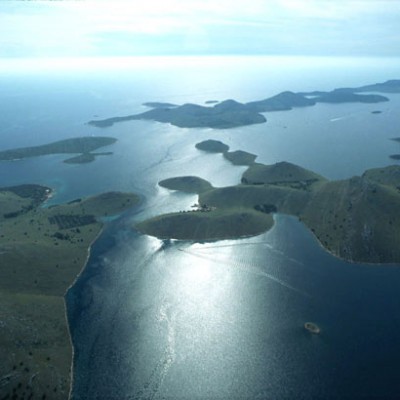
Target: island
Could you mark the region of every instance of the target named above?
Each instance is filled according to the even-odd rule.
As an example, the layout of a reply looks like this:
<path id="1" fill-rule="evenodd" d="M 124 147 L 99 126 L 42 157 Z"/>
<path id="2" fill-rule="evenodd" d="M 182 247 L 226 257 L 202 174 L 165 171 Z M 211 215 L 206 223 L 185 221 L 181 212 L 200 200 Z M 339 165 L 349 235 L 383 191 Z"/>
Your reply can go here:
<path id="1" fill-rule="evenodd" d="M 80 155 L 64 160 L 65 163 L 74 164 L 88 163 L 94 161 L 97 156 L 114 154 L 112 152 L 92 153 L 99 148 L 111 145 L 115 143 L 117 139 L 110 137 L 91 136 L 89 137 L 81 137 L 66 139 L 42 145 L 29 147 L 11 149 L 0 151 L 0 161 L 8 161 L 55 154 L 78 154 Z"/>
<path id="2" fill-rule="evenodd" d="M 400 166 L 395 165 L 387 167 L 367 170 L 362 175 L 339 181 L 330 181 L 322 176 L 292 163 L 284 162 L 268 165 L 253 162 L 242 175 L 241 183 L 233 186 L 217 188 L 204 186 L 204 190 L 198 191 L 198 208 L 162 215 L 140 222 L 135 226 L 140 232 L 164 239 L 201 240 L 231 239 L 255 235 L 270 229 L 273 224 L 272 214 L 277 212 L 296 216 L 309 228 L 323 247 L 334 255 L 348 261 L 370 263 L 400 263 Z M 184 182 L 185 177 L 179 177 L 177 181 Z"/>
<path id="3" fill-rule="evenodd" d="M 210 139 L 203 141 L 196 144 L 195 147 L 200 150 L 207 152 L 214 153 L 224 153 L 228 151 L 229 150 L 229 146 L 220 141 L 211 139 Z"/>
<path id="4" fill-rule="evenodd" d="M 312 322 L 307 322 L 304 324 L 304 328 L 308 331 L 313 334 L 319 334 L 321 330 L 320 330 L 319 326 Z"/>
<path id="5" fill-rule="evenodd" d="M 257 156 L 251 153 L 246 152 L 241 150 L 237 150 L 229 153 L 229 146 L 228 146 L 220 141 L 211 139 L 206 140 L 196 144 L 195 147 L 200 150 L 210 153 L 222 153 L 224 157 L 234 165 L 249 165 L 253 164 Z"/>
<path id="6" fill-rule="evenodd" d="M 331 92 L 321 93 L 315 98 L 315 102 L 326 103 L 349 103 L 353 102 L 366 103 L 373 103 L 386 102 L 390 100 L 384 96 L 371 94 L 367 95 L 359 94 L 341 90 L 337 89 Z"/>
<path id="7" fill-rule="evenodd" d="M 204 205 L 199 210 L 166 214 L 140 223 L 136 225 L 137 229 L 149 235 L 157 237 L 161 239 L 170 239 L 193 240 L 200 241 L 236 238 L 256 235 L 266 231 L 273 226 L 273 220 L 271 215 L 267 214 L 261 214 L 255 210 L 240 207 L 223 209 L 218 209 Z"/>
<path id="8" fill-rule="evenodd" d="M 224 157 L 234 165 L 252 165 L 257 157 L 256 155 L 240 150 L 235 150 L 237 151 L 229 152 L 227 151 L 223 153 Z"/>
<path id="9" fill-rule="evenodd" d="M 400 93 L 400 80 L 388 80 L 390 81 L 354 88 L 338 88 L 331 91 L 294 92 L 290 91 L 285 91 L 266 99 L 243 103 L 230 99 L 219 102 L 212 100 L 207 101 L 205 106 L 189 103 L 181 105 L 158 102 L 143 103 L 152 109 L 139 114 L 92 120 L 87 124 L 102 128 L 109 127 L 116 123 L 135 120 L 149 120 L 164 123 L 168 123 L 181 128 L 202 128 L 225 129 L 264 123 L 268 121 L 262 113 L 278 111 L 288 111 L 294 108 L 314 106 L 318 103 L 348 103 L 352 102 L 365 103 L 378 103 L 390 101 L 387 97 L 378 94 L 364 93 L 365 92 L 392 93 Z"/>
<path id="10" fill-rule="evenodd" d="M 207 191 L 213 188 L 211 184 L 207 181 L 201 178 L 194 176 L 185 176 L 183 177 L 175 177 L 163 180 L 159 182 L 159 185 L 168 189 L 181 191 L 189 193 L 196 193 L 198 194 L 202 192 Z"/>
<path id="11" fill-rule="evenodd" d="M 354 89 L 349 89 L 354 91 L 355 92 L 370 92 L 391 93 L 400 93 L 400 80 L 392 79 L 394 80 L 389 80 L 385 82 L 362 86 Z"/>
<path id="12" fill-rule="evenodd" d="M 191 128 L 208 127 L 218 129 L 225 129 L 266 122 L 266 118 L 258 112 L 248 108 L 244 105 L 233 100 L 227 100 L 212 107 L 202 106 L 194 104 L 185 104 L 174 108 L 166 107 L 158 107 L 140 114 L 109 118 L 102 120 L 93 120 L 88 122 L 89 126 L 104 127 L 112 126 L 114 123 L 133 120 L 150 120 L 165 123 L 169 123 L 175 126 L 183 128 Z"/>
<path id="13" fill-rule="evenodd" d="M 1 398 L 52 399 L 66 399 L 69 395 L 71 380 L 72 349 L 65 312 L 64 295 L 87 262 L 90 246 L 100 233 L 103 225 L 101 218 L 118 214 L 138 204 L 139 196 L 130 193 L 110 192 L 87 198 L 74 200 L 67 204 L 45 207 L 43 205 L 52 192 L 50 188 L 38 185 L 22 185 L 0 188 L 0 266 L 0 388 Z"/>

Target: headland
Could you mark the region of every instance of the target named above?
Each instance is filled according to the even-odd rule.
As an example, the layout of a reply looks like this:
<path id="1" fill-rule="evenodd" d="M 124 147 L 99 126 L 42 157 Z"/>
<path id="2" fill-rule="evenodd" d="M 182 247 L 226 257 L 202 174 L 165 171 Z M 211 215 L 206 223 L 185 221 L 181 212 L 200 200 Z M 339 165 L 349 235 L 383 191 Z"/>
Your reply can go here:
<path id="1" fill-rule="evenodd" d="M 68 399 L 71 379 L 72 348 L 65 313 L 64 295 L 87 262 L 89 248 L 101 231 L 103 225 L 99 217 L 116 215 L 137 204 L 139 200 L 138 196 L 129 193 L 111 192 L 46 208 L 41 207 L 51 193 L 51 189 L 36 184 L 0 188 L 0 233 L 1 237 L 0 252 L 0 357 L 0 398 Z"/>
<path id="2" fill-rule="evenodd" d="M 272 228 L 271 213 L 278 212 L 296 216 L 310 229 L 325 249 L 337 256 L 350 262 L 383 263 L 400 263 L 400 166 L 392 166 L 368 170 L 362 175 L 339 181 L 330 181 L 314 172 L 288 162 L 281 162 L 271 165 L 266 165 L 252 162 L 242 176 L 240 185 L 218 188 L 204 186 L 205 190 L 198 191 L 198 209 L 157 216 L 136 225 L 137 229 L 143 233 L 165 239 L 210 240 L 231 238 L 255 235 Z M 178 177 L 178 181 L 185 181 L 186 177 Z M 221 150 L 227 148 L 217 144 Z M 213 144 L 213 140 L 205 142 Z"/>
<path id="3" fill-rule="evenodd" d="M 79 155 L 65 160 L 64 163 L 75 164 L 79 164 L 91 162 L 95 160 L 96 156 L 103 155 L 109 155 L 113 154 L 112 152 L 96 153 L 92 152 L 102 147 L 112 145 L 118 140 L 111 137 L 102 137 L 90 136 L 88 137 L 82 137 L 66 139 L 42 145 L 29 147 L 18 148 L 0 151 L 0 161 L 5 161 L 16 160 L 47 155 L 58 154 L 79 154 Z"/>

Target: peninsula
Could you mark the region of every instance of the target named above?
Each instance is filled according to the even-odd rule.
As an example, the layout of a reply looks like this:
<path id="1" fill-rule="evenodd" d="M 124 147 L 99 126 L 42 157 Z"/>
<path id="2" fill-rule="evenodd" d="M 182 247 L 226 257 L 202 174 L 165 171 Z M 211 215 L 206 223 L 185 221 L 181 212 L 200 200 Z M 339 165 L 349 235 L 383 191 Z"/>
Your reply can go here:
<path id="1" fill-rule="evenodd" d="M 77 199 L 69 203 L 45 208 L 41 207 L 51 193 L 51 189 L 37 184 L 0 188 L 0 266 L 0 388 L 0 397 L 4 399 L 8 398 L 61 399 L 68 399 L 71 379 L 72 348 L 65 313 L 64 295 L 86 263 L 90 246 L 101 231 L 103 225 L 100 218 L 118 214 L 138 204 L 139 198 L 134 194 L 115 192 L 106 193 L 84 199 Z"/>
<path id="2" fill-rule="evenodd" d="M 311 171 L 287 162 L 280 162 L 273 165 L 264 165 L 253 161 L 242 175 L 240 185 L 218 188 L 203 186 L 199 193 L 197 209 L 161 215 L 138 223 L 135 227 L 143 233 L 165 239 L 208 240 L 236 238 L 258 234 L 269 229 L 273 223 L 271 213 L 278 212 L 296 216 L 312 231 L 323 247 L 335 255 L 348 261 L 374 263 L 400 263 L 400 166 L 392 166 L 368 170 L 362 175 L 339 181 L 330 181 Z M 181 182 L 187 182 L 187 177 L 174 178 Z M 214 143 L 206 140 L 207 147 Z M 175 186 L 170 189 L 186 190 Z M 195 147 L 200 148 L 205 146 L 200 143 Z M 211 146 L 209 151 L 214 152 L 215 148 Z M 221 149 L 228 148 L 220 145 L 216 144 Z"/>
<path id="3" fill-rule="evenodd" d="M 328 92 L 324 91 L 303 92 L 295 93 L 287 90 L 271 97 L 261 100 L 243 103 L 230 99 L 219 102 L 207 101 L 205 106 L 187 103 L 182 105 L 158 102 L 148 102 L 143 104 L 153 109 L 137 114 L 88 121 L 89 125 L 102 128 L 111 126 L 115 123 L 136 120 L 150 120 L 165 123 L 169 123 L 180 128 L 204 128 L 225 129 L 255 124 L 265 123 L 267 121 L 263 113 L 277 111 L 287 111 L 299 107 L 306 107 L 313 106 L 318 103 L 348 103 L 352 102 L 367 103 L 377 103 L 389 101 L 387 97 L 378 94 L 362 93 L 366 92 L 387 93 L 400 93 L 400 80 L 391 80 L 386 82 L 354 88 L 339 88 Z"/>
<path id="4" fill-rule="evenodd" d="M 18 148 L 0 151 L 0 161 L 5 161 L 16 160 L 40 156 L 56 154 L 79 154 L 79 155 L 65 160 L 64 163 L 77 164 L 91 162 L 95 160 L 96 156 L 103 155 L 111 155 L 112 152 L 96 153 L 92 153 L 99 148 L 113 144 L 118 140 L 111 137 L 101 137 L 91 136 L 89 137 L 80 137 L 67 139 L 54 142 L 47 144 L 37 146 Z"/>

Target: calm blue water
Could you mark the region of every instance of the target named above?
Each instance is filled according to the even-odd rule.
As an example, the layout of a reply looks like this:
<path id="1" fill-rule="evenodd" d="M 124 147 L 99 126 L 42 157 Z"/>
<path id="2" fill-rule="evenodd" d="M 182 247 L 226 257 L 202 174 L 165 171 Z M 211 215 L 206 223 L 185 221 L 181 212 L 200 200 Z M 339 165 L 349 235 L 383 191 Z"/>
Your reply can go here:
<path id="1" fill-rule="evenodd" d="M 62 155 L 0 164 L 0 182 L 1 186 L 29 182 L 47 184 L 57 191 L 51 202 L 56 203 L 108 190 L 134 190 L 147 197 L 142 206 L 111 223 L 93 247 L 89 264 L 67 296 L 69 316 L 75 349 L 73 399 L 224 399 L 239 398 L 266 399 L 386 396 L 396 397 L 400 392 L 397 370 L 400 354 L 398 329 L 400 322 L 400 274 L 398 266 L 370 266 L 345 263 L 326 253 L 302 224 L 292 217 L 278 215 L 272 231 L 254 238 L 198 244 L 187 242 L 163 243 L 156 239 L 140 235 L 132 228 L 133 222 L 164 212 L 187 208 L 196 201 L 196 196 L 172 193 L 157 186 L 158 180 L 183 174 L 194 174 L 210 180 L 216 187 L 238 183 L 244 168 L 232 166 L 219 155 L 204 154 L 193 148 L 196 142 L 210 138 L 223 140 L 234 149 L 241 149 L 259 154 L 259 161 L 266 163 L 289 160 L 333 179 L 340 179 L 361 173 L 367 168 L 392 164 L 387 155 L 399 152 L 398 144 L 388 139 L 398 136 L 400 95 L 390 95 L 391 102 L 379 104 L 318 105 L 308 108 L 267 114 L 267 124 L 222 131 L 206 129 L 182 129 L 150 122 L 129 122 L 101 130 L 84 124 L 95 116 L 105 117 L 140 112 L 144 101 L 193 102 L 230 98 L 246 101 L 265 98 L 284 90 L 302 91 L 368 84 L 400 77 L 400 60 L 395 59 L 203 58 L 157 60 L 149 58 L 127 62 L 123 68 L 99 63 L 94 69 L 76 68 L 24 72 L 19 67 L 9 71 L 3 66 L 0 77 L 0 142 L 2 149 L 30 145 L 81 135 L 105 135 L 117 137 L 119 142 L 109 148 L 115 155 L 100 158 L 92 164 L 75 166 L 62 163 Z M 317 322 L 323 330 L 319 336 L 311 336 L 302 328 L 305 321 Z M 370 114 L 378 108 L 383 114 Z"/>

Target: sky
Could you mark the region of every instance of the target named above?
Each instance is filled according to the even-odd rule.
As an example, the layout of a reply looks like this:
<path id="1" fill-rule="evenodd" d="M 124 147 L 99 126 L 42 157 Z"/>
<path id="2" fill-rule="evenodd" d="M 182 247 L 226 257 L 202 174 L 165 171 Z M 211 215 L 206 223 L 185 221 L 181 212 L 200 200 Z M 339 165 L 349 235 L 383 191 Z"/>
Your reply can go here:
<path id="1" fill-rule="evenodd" d="M 400 0 L 137 0 L 37 1 L 0 0 L 0 58 L 97 57 L 155 55 L 283 55 L 342 56 L 400 56 Z"/>

